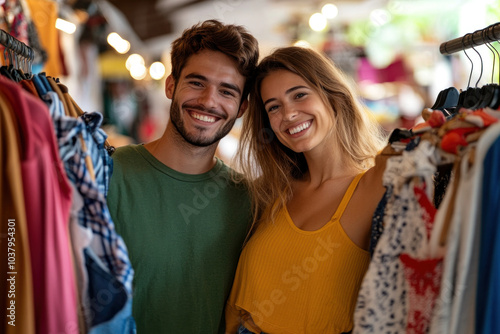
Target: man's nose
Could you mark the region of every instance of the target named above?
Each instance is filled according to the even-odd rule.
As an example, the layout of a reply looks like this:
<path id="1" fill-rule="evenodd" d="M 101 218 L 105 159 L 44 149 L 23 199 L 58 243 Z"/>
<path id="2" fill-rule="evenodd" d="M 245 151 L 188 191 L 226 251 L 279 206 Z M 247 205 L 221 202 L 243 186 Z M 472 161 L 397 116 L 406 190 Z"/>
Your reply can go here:
<path id="1" fill-rule="evenodd" d="M 197 100 L 199 104 L 203 105 L 206 109 L 216 108 L 216 103 L 217 91 L 216 87 L 210 86 L 209 86 L 204 89 L 203 90 Z"/>

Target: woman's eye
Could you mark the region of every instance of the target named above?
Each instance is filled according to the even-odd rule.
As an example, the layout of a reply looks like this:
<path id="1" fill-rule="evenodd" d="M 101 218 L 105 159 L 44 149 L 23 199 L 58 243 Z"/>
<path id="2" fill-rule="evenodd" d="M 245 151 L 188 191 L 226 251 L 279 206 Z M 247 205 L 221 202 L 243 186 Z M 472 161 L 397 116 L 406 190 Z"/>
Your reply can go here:
<path id="1" fill-rule="evenodd" d="M 269 107 L 267 111 L 269 112 L 267 113 L 270 113 L 277 110 L 278 108 L 278 106 L 272 106 L 270 107 Z"/>
<path id="2" fill-rule="evenodd" d="M 307 95 L 306 93 L 298 93 L 296 96 L 297 99 L 299 99 Z"/>

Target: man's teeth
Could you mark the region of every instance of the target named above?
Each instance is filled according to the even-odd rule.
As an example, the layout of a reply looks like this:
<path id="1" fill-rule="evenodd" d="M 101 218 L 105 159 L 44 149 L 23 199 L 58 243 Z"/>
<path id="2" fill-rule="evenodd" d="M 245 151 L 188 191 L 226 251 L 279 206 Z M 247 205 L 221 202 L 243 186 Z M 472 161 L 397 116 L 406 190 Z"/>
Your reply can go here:
<path id="1" fill-rule="evenodd" d="M 214 117 L 203 115 L 195 113 L 192 113 L 192 117 L 193 117 L 197 119 L 205 122 L 214 123 L 216 120 L 216 118 Z"/>
<path id="2" fill-rule="evenodd" d="M 296 127 L 289 129 L 290 134 L 294 134 L 304 130 L 310 127 L 311 123 L 312 122 L 306 122 Z"/>

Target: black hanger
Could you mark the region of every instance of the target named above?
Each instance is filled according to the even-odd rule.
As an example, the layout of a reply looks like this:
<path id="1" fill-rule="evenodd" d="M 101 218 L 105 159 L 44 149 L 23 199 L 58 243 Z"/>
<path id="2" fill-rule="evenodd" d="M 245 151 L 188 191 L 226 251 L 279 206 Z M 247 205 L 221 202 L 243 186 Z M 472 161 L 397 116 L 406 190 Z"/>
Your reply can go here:
<path id="1" fill-rule="evenodd" d="M 456 106 L 458 102 L 459 95 L 459 91 L 454 87 L 449 87 L 439 92 L 435 102 L 430 109 L 436 110 L 440 110 L 444 113 L 446 117 L 452 116 L 450 110 L 453 110 Z M 446 44 L 444 47 L 446 48 Z"/>
<path id="2" fill-rule="evenodd" d="M 6 34 L 7 38 L 7 40 L 4 46 L 5 46 L 3 53 L 4 63 L 4 65 L 0 67 L 0 74 L 5 77 L 6 77 L 11 80 L 14 80 L 11 74 L 8 70 L 9 65 L 12 64 L 12 58 L 9 47 L 11 43 L 10 39 L 8 37 L 11 35 Z"/>
<path id="3" fill-rule="evenodd" d="M 493 63 L 491 84 L 492 88 L 492 92 L 491 97 L 489 103 L 484 107 L 489 107 L 497 110 L 500 106 L 500 85 L 494 83 L 495 59 L 495 53 L 496 53 L 500 63 L 500 55 L 496 48 L 489 42 L 493 40 L 487 40 L 486 44 L 493 54 Z M 487 31 L 486 36 L 488 36 L 489 29 L 493 29 L 491 33 L 493 36 L 495 41 L 499 39 L 494 33 L 494 26 L 497 24 L 493 24 L 485 29 Z M 499 84 L 500 82 L 500 70 L 499 72 Z"/>
<path id="4" fill-rule="evenodd" d="M 4 59 L 7 64 L 0 67 L 0 73 L 4 76 L 16 82 L 20 82 L 20 81 L 25 79 L 24 74 L 19 67 L 19 62 L 18 55 L 22 51 L 18 49 L 19 45 L 16 44 L 14 38 L 10 34 L 6 34 L 7 38 L 7 42 L 5 46 L 4 53 Z"/>
<path id="5" fill-rule="evenodd" d="M 454 87 L 449 87 L 439 92 L 438 96 L 434 104 L 431 108 L 431 109 L 435 110 L 439 110 L 443 111 L 450 108 L 456 107 L 458 100 L 459 95 L 459 91 Z"/>
<path id="6" fill-rule="evenodd" d="M 15 80 L 11 75 L 10 71 L 8 71 L 8 66 L 1 66 L 0 69 L 0 74 L 5 77 L 13 81 L 15 81 Z"/>
<path id="7" fill-rule="evenodd" d="M 485 85 L 482 87 L 477 87 L 482 77 L 483 73 L 483 60 L 480 53 L 475 49 L 473 35 L 479 31 L 475 31 L 475 32 L 471 34 L 471 47 L 478 55 L 480 59 L 480 63 L 481 67 L 480 73 L 475 85 L 473 88 L 469 89 L 471 91 L 466 95 L 466 99 L 464 102 L 464 107 L 469 108 L 467 109 L 475 110 L 479 109 L 482 104 L 489 98 L 489 91 L 491 87 Z M 484 36 L 484 29 L 483 34 Z"/>
<path id="8" fill-rule="evenodd" d="M 482 109 L 496 102 L 498 98 L 498 84 L 493 83 L 494 79 L 495 59 L 495 53 L 487 38 L 487 32 L 490 27 L 484 29 L 482 33 L 482 37 L 485 42 L 486 46 L 489 48 L 493 55 L 493 63 L 492 72 L 491 83 L 487 84 L 480 88 L 479 96 L 479 100 L 475 105 L 470 108 L 473 109 Z"/>

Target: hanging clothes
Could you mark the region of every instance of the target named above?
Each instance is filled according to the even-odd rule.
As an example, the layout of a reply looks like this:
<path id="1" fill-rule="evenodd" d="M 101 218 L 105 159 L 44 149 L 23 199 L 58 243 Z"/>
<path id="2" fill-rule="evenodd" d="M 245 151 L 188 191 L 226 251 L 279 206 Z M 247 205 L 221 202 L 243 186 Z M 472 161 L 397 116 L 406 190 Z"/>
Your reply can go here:
<path id="1" fill-rule="evenodd" d="M 19 128 L 11 106 L 7 103 L 4 95 L 0 90 L 0 153 L 0 170 L 2 175 L 0 179 L 0 200 L 1 206 L 0 215 L 1 219 L 0 230 L 2 250 L 0 254 L 0 266 L 5 269 L 0 272 L 0 279 L 4 282 L 8 282 L 0 292 L 0 307 L 6 311 L 6 317 L 1 317 L 0 328 L 4 329 L 6 334 L 20 333 L 27 334 L 35 333 L 35 317 L 31 263 L 28 235 L 28 230 L 21 172 L 20 143 Z"/>
<path id="2" fill-rule="evenodd" d="M 37 13 L 31 16 L 37 31 L 41 43 L 48 55 L 47 59 L 43 66 L 42 70 L 56 77 L 61 76 L 63 71 L 62 60 L 60 56 L 59 33 L 55 26 L 55 23 L 58 16 L 58 4 L 56 1 L 48 0 L 26 0 L 30 13 Z"/>
<path id="3" fill-rule="evenodd" d="M 440 111 L 433 111 L 426 122 L 418 125 L 406 135 L 403 131 L 394 135 L 390 147 L 401 154 L 388 158 L 383 182 L 387 189 L 383 207 L 381 204 L 374 219 L 383 221 L 383 229 L 368 270 L 361 287 L 354 316 L 355 322 L 353 333 L 475 333 L 475 327 L 494 329 L 496 319 L 483 309 L 488 299 L 495 311 L 494 295 L 484 293 L 482 289 L 476 289 L 479 283 L 478 264 L 483 262 L 484 277 L 489 279 L 496 272 L 487 270 L 491 265 L 491 257 L 482 261 L 480 254 L 480 228 L 488 209 L 497 208 L 494 196 L 481 196 L 483 184 L 483 164 L 485 153 L 493 140 L 499 137 L 490 134 L 499 126 L 497 117 L 491 116 L 499 111 L 483 109 L 473 110 L 463 108 L 447 120 Z M 453 164 L 452 176 L 436 209 L 436 182 L 435 176 L 439 166 Z M 496 285 L 483 280 L 484 285 L 496 292 Z M 481 315 L 481 326 L 476 319 L 476 315 Z M 482 305 L 476 304 L 476 299 L 481 299 Z M 483 236 L 491 237 L 488 231 Z M 482 252 L 491 254 L 490 250 Z"/>
<path id="4" fill-rule="evenodd" d="M 131 303 L 133 271 L 123 239 L 116 233 L 105 199 L 112 166 L 111 160 L 105 146 L 107 136 L 100 128 L 103 116 L 99 113 L 85 113 L 79 117 L 68 116 L 71 109 L 78 110 L 69 95 L 64 93 L 53 80 L 41 73 L 33 77 L 33 82 L 39 95 L 49 108 L 58 140 L 60 156 L 69 179 L 83 200 L 83 206 L 73 208 L 76 218 L 73 222 L 79 224 L 71 228 L 72 236 L 79 247 L 74 248 L 80 275 L 78 279 L 81 302 L 83 320 L 90 333 L 99 333 L 112 332 L 129 333 L 136 327 L 131 314 Z M 101 298 L 102 292 L 106 291 L 106 301 Z"/>
<path id="5" fill-rule="evenodd" d="M 14 326 L 3 320 L 0 324 L 6 333 L 89 333 L 93 334 L 114 333 L 135 333 L 135 322 L 132 316 L 132 282 L 134 274 L 123 239 L 116 233 L 106 202 L 109 181 L 112 171 L 111 148 L 106 143 L 107 136 L 101 128 L 103 117 L 98 112 L 88 113 L 82 111 L 72 98 L 67 88 L 53 77 L 48 77 L 43 73 L 27 76 L 10 68 L 2 68 L 0 79 L 0 96 L 1 118 L 8 128 L 0 130 L 0 145 L 5 148 L 2 158 L 10 168 L 2 171 L 9 183 L 2 183 L 2 198 L 9 197 L 11 205 L 8 210 L 2 210 L 1 231 L 9 235 L 11 215 L 15 215 L 18 239 L 16 266 L 23 269 L 23 278 L 17 279 L 23 291 L 16 291 L 17 314 L 22 313 L 22 325 Z M 2 289 L 0 303 L 7 307 L 10 300 L 8 289 Z M 7 266 L 12 255 L 2 253 L 1 262 Z"/>
<path id="6" fill-rule="evenodd" d="M 440 259 L 429 259 L 426 251 L 434 219 L 435 211 L 431 201 L 432 177 L 436 169 L 435 162 L 435 147 L 427 141 L 422 141 L 412 150 L 404 151 L 402 155 L 389 158 L 383 180 L 384 184 L 387 188 L 384 224 L 384 230 L 379 240 L 361 287 L 354 316 L 355 325 L 352 333 L 400 333 L 407 332 L 420 333 L 419 328 L 425 327 L 430 320 L 430 314 L 425 312 L 425 307 L 430 307 L 437 293 L 441 268 Z M 434 279 L 430 281 L 425 278 L 430 275 Z"/>
<path id="7" fill-rule="evenodd" d="M 488 244 L 481 244 L 481 231 L 483 224 L 490 225 L 492 220 L 484 219 L 481 207 L 486 204 L 489 209 L 495 203 L 490 203 L 491 198 L 482 196 L 484 181 L 484 163 L 486 153 L 494 142 L 500 137 L 500 124 L 496 124 L 485 130 L 474 149 L 468 149 L 460 163 L 460 180 L 458 180 L 454 209 L 446 239 L 446 251 L 442 284 L 446 284 L 441 292 L 432 323 L 430 333 L 480 333 L 474 330 L 486 324 L 486 313 L 495 311 L 495 306 L 491 304 L 491 310 L 486 310 L 484 304 L 476 304 L 476 300 L 484 300 L 487 295 L 483 292 L 483 286 L 477 289 L 479 282 L 488 277 L 487 271 L 483 271 L 485 277 L 479 276 L 479 263 L 490 260 L 480 256 L 480 249 Z M 436 244 L 442 232 L 442 228 L 436 231 Z M 484 321 L 477 321 L 476 314 L 480 315 Z M 484 311 L 484 313 L 477 313 L 476 309 Z M 488 249 L 486 256 L 492 249 Z M 473 160 L 473 165 L 469 162 Z M 488 231 L 488 236 L 492 232 Z M 493 261 L 488 264 L 493 265 Z"/>
<path id="8" fill-rule="evenodd" d="M 71 190 L 58 154 L 52 123 L 45 105 L 38 99 L 29 95 L 16 84 L 0 76 L 0 87 L 8 102 L 15 109 L 21 136 L 21 170 L 30 249 L 36 329 L 36 333 L 50 333 L 55 332 L 78 333 L 78 323 L 76 307 L 76 287 L 68 233 L 69 209 L 71 205 Z M 54 296 L 58 296 L 56 304 L 54 301 Z"/>
<path id="9" fill-rule="evenodd" d="M 482 198 L 489 200 L 481 202 L 481 207 L 482 223 L 480 229 L 480 248 L 476 304 L 476 324 L 475 329 L 477 334 L 497 333 L 500 332 L 500 323 L 497 314 L 500 303 L 500 287 L 498 283 L 500 280 L 500 242 L 500 216 L 497 211 L 500 206 L 499 178 L 500 162 L 500 125 L 494 125 L 488 132 L 483 135 L 484 148 L 487 149 L 483 164 L 483 177 Z M 487 143 L 491 140 L 495 140 L 489 148 Z M 481 154 L 480 150 L 477 155 Z"/>

